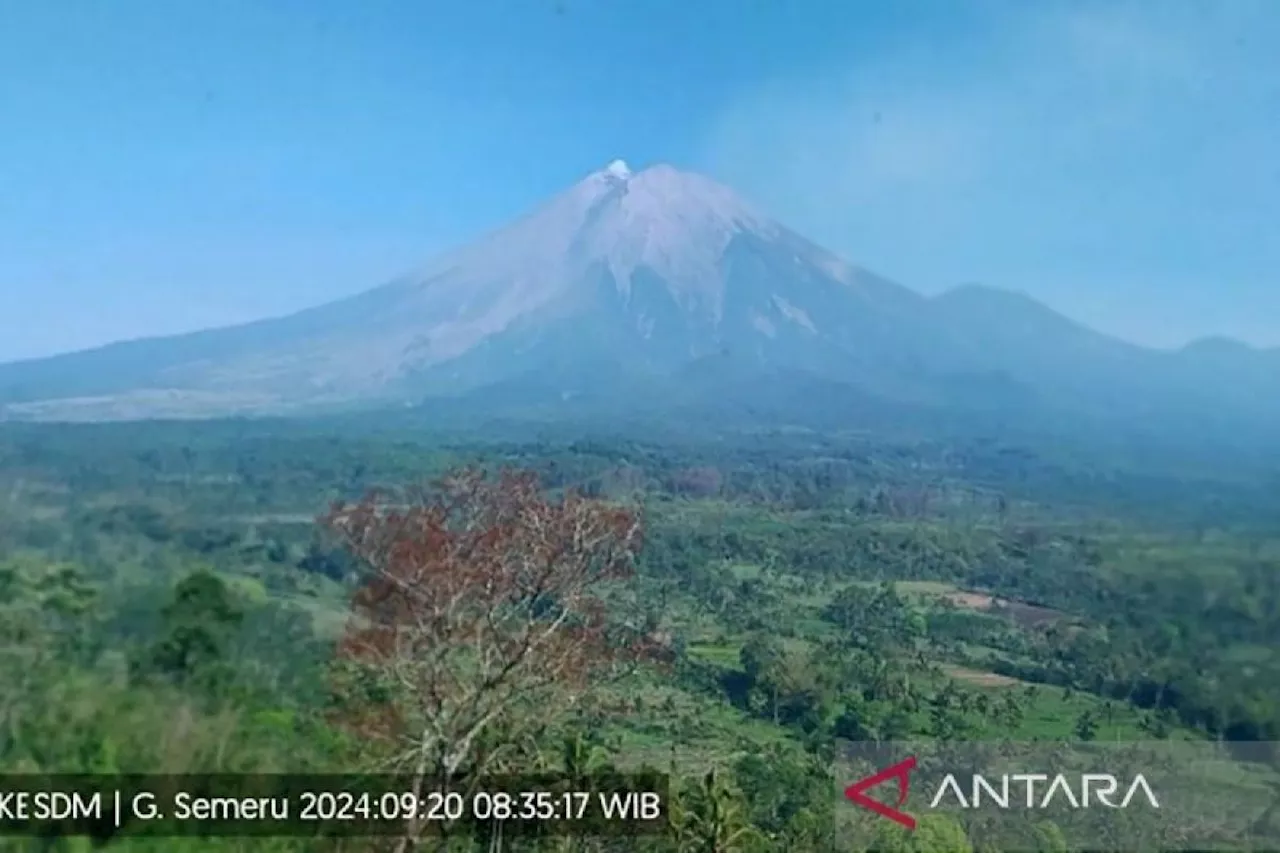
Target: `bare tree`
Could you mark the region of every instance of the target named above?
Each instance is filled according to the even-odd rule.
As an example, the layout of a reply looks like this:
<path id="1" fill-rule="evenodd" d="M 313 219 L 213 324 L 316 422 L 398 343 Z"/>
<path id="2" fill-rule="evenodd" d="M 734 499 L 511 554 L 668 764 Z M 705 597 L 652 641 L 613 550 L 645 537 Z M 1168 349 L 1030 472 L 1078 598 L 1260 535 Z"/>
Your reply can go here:
<path id="1" fill-rule="evenodd" d="M 411 775 L 418 786 L 492 771 L 504 751 L 575 707 L 607 677 L 649 650 L 641 635 L 629 636 L 608 619 L 605 601 L 609 588 L 631 576 L 643 529 L 636 512 L 571 492 L 556 500 L 544 496 L 533 473 L 505 471 L 493 479 L 474 469 L 448 475 L 433 487 L 402 496 L 374 494 L 355 504 L 338 504 L 322 519 L 364 567 L 367 577 L 353 598 L 351 619 L 339 649 L 337 675 L 343 701 L 343 720 L 381 757 L 384 768 Z M 409 826 L 406 843 L 417 835 L 417 826 Z"/>

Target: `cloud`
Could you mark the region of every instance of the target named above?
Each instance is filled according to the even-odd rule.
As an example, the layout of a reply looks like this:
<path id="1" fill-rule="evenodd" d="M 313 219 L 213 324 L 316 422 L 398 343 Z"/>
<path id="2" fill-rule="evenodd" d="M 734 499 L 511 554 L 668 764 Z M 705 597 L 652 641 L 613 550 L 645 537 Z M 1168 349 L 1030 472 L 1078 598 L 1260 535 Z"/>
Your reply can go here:
<path id="1" fill-rule="evenodd" d="M 799 77 L 766 81 L 724 106 L 706 133 L 702 166 L 758 200 L 794 227 L 855 258 L 929 291 L 970 279 L 1024 288 L 1065 308 L 1104 304 L 1137 310 L 1176 266 L 1181 280 L 1191 283 L 1210 254 L 1220 257 L 1220 274 L 1244 292 L 1261 293 L 1280 256 L 1257 249 L 1255 232 L 1280 214 L 1275 150 L 1280 150 L 1280 82 L 1271 48 L 1280 41 L 1280 5 L 1255 0 L 975 5 L 962 30 L 935 32 L 920 24 L 918 40 Z M 1132 282 L 1129 295 L 1073 294 L 1090 280 Z"/>
<path id="2" fill-rule="evenodd" d="M 1268 83 L 1259 72 L 1271 66 L 1267 51 L 1248 50 L 1248 40 L 1266 41 L 1250 19 L 1259 16 L 1275 31 L 1276 16 L 1252 2 L 1206 4 L 1171 1 L 1154 4 L 1137 3 L 1038 5 L 1037 12 L 978 21 L 970 49 L 949 49 L 932 56 L 926 49 L 853 61 L 846 68 L 826 69 L 813 77 L 766 82 L 727 106 L 714 124 L 707 145 L 709 159 L 727 167 L 759 157 L 791 166 L 804 159 L 804 166 L 862 187 L 908 188 L 923 181 L 954 185 L 987 178 L 1021 160 L 1033 162 L 1072 154 L 1080 145 L 1098 148 L 1124 141 L 1095 134 L 1125 132 L 1141 138 L 1160 131 L 1149 120 L 1181 113 L 1185 118 L 1224 95 L 1230 103 L 1260 95 Z"/>

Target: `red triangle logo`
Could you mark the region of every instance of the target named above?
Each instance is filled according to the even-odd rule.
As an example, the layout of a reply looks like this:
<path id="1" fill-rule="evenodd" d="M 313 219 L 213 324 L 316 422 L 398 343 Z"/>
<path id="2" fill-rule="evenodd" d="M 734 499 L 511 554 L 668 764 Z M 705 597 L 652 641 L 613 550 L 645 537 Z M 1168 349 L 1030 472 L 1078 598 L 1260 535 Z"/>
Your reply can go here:
<path id="1" fill-rule="evenodd" d="M 853 803 L 912 830 L 916 829 L 916 819 L 898 809 L 905 804 L 909 793 L 910 773 L 916 766 L 916 758 L 913 756 L 852 784 L 845 789 L 845 796 Z M 898 798 L 894 808 L 868 796 L 865 792 L 892 779 L 898 780 Z"/>

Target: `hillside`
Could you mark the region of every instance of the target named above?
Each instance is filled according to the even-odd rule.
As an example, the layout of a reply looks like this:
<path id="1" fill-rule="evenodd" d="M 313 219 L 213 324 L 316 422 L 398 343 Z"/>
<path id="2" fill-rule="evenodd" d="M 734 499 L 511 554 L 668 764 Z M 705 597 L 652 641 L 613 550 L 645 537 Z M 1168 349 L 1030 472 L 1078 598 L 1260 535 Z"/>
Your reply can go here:
<path id="1" fill-rule="evenodd" d="M 598 594 L 622 639 L 638 624 L 664 639 L 664 657 L 593 682 L 568 712 L 515 691 L 487 733 L 503 750 L 476 748 L 470 767 L 491 759 L 494 774 L 655 769 L 671 776 L 668 832 L 615 841 L 574 837 L 501 850 L 684 853 L 707 850 L 704 827 L 758 830 L 757 843 L 720 846 L 727 853 L 829 853 L 901 848 L 858 843 L 855 807 L 834 794 L 869 770 L 844 758 L 854 742 L 1052 744 L 1055 750 L 1138 741 L 1171 758 L 1178 780 L 1211 779 L 1197 793 L 1232 799 L 1231 819 L 1212 823 L 1223 849 L 1276 849 L 1252 818 L 1274 803 L 1275 763 L 1228 765 L 1226 751 L 1273 746 L 1280 729 L 1280 541 L 1273 526 L 1280 490 L 1095 473 L 1007 447 L 902 446 L 857 442 L 668 445 L 605 437 L 561 442 L 459 443 L 331 431 L 300 421 L 0 426 L 0 649 L 0 678 L 10 710 L 0 761 L 25 773 L 218 773 L 279 774 L 384 773 L 403 742 L 375 726 L 438 697 L 471 705 L 481 673 L 465 665 L 420 691 L 379 674 L 350 640 L 367 623 L 356 606 L 377 579 L 315 514 L 374 485 L 396 491 L 468 463 L 525 468 L 540 475 L 554 513 L 565 488 L 581 489 L 580 506 L 643 519 L 644 540 L 630 577 Z M 1089 850 L 1071 816 L 1035 811 L 1035 819 L 1055 821 L 1070 845 L 991 844 L 985 814 L 947 814 L 955 841 L 911 850 Z M 313 851 L 313 838 L 138 838 L 135 827 L 110 843 L 118 851 Z M 440 608 L 467 631 L 432 635 L 469 653 L 484 624 L 555 626 L 559 619 L 510 620 L 509 610 Z M 526 558 L 513 554 L 495 567 L 476 557 L 454 575 L 495 586 Z M 1164 832 L 1203 833 L 1205 808 L 1158 812 Z M 385 608 L 405 636 L 428 614 Z M 1150 781 L 1165 803 L 1178 801 L 1156 762 Z M 450 850 L 499 850 L 481 831 Z M 720 785 L 710 807 L 699 787 L 713 768 Z M 427 602 L 447 580 L 437 575 L 413 592 Z M 583 689 L 573 679 L 542 698 Z M 502 527 L 484 527 L 483 538 L 502 541 Z M 1145 830 L 1135 817 L 1115 831 Z M 367 679 L 343 681 L 356 665 Z"/>
<path id="2" fill-rule="evenodd" d="M 172 337 L 135 341 L 39 360 L 0 365 L 0 414 L 7 419 L 90 420 L 313 412 L 437 400 L 480 415 L 519 414 L 532 406 L 559 418 L 594 408 L 618 415 L 676 410 L 689 400 L 732 421 L 736 413 L 770 423 L 810 424 L 903 407 L 925 417 L 982 415 L 1035 423 L 1078 418 L 1248 429 L 1280 421 L 1280 355 L 1227 341 L 1204 341 L 1175 352 L 1148 350 L 1092 331 L 1017 293 L 969 285 L 931 299 L 856 266 L 805 239 L 713 180 L 660 165 L 635 173 L 617 161 L 577 183 L 525 217 L 418 270 L 357 296 L 278 319 Z M 815 395 L 790 393 L 783 387 L 824 389 Z"/>

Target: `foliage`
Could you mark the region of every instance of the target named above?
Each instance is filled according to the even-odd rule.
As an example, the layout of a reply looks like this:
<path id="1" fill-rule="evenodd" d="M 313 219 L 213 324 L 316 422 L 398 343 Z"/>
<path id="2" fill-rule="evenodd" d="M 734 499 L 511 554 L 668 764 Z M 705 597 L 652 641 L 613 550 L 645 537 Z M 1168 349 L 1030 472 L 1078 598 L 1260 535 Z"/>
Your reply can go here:
<path id="1" fill-rule="evenodd" d="M 356 770 L 412 753 L 432 765 L 592 772 L 663 765 L 673 773 L 672 836 L 646 839 L 561 839 L 508 849 L 829 853 L 840 831 L 838 742 L 908 738 L 1280 740 L 1280 544 L 1264 472 L 1226 471 L 1218 482 L 1105 468 L 1099 459 L 980 443 L 886 442 L 851 436 L 769 436 L 659 445 L 617 437 L 461 442 L 348 425 L 230 423 L 0 429 L 0 765 L 12 771 L 127 772 Z M 971 850 L 964 825 L 929 820 L 909 836 L 884 828 L 883 849 Z M 300 843 L 210 841 L 186 849 L 307 849 Z M 1061 828 L 1038 828 L 1041 849 L 1066 849 Z M 634 657 L 672 665 L 631 667 Z M 162 849 L 124 841 L 112 849 Z"/>

